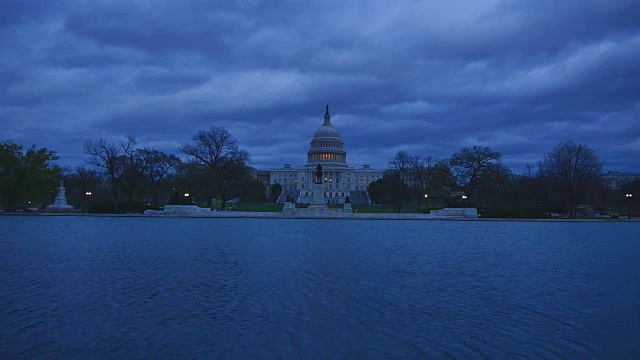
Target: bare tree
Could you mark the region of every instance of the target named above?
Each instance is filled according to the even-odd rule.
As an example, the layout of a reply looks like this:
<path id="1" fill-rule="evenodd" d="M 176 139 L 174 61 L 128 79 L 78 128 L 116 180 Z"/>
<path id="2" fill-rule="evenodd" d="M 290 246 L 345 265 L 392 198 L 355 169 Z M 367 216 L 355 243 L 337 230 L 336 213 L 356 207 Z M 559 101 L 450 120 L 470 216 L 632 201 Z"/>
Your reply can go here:
<path id="1" fill-rule="evenodd" d="M 450 160 L 452 183 L 463 189 L 466 195 L 472 197 L 477 189 L 481 186 L 492 182 L 498 177 L 503 177 L 509 175 L 509 170 L 501 163 L 501 154 L 493 150 L 489 147 L 476 146 L 472 148 L 463 148 L 460 152 L 453 154 Z"/>
<path id="2" fill-rule="evenodd" d="M 448 167 L 445 162 L 439 160 L 431 156 L 426 156 L 414 155 L 411 160 L 411 181 L 417 206 L 419 209 L 423 201 L 427 206 L 429 198 L 424 195 L 433 196 L 437 193 L 436 189 L 445 187 L 448 175 Z"/>
<path id="3" fill-rule="evenodd" d="M 529 178 L 533 178 L 534 176 L 534 172 L 536 165 L 532 163 L 527 163 L 525 167 L 525 176 Z"/>
<path id="4" fill-rule="evenodd" d="M 114 206 L 114 212 L 118 213 L 118 191 L 120 187 L 122 177 L 126 169 L 126 159 L 123 155 L 123 148 L 111 142 L 101 138 L 88 140 L 84 145 L 83 148 L 85 154 L 90 156 L 87 163 L 103 171 L 107 176 L 110 182 L 112 193 L 112 199 Z"/>
<path id="5" fill-rule="evenodd" d="M 546 154 L 542 166 L 542 171 L 545 176 L 557 179 L 562 185 L 569 203 L 569 209 L 570 217 L 574 218 L 577 214 L 576 208 L 581 190 L 593 181 L 598 179 L 602 171 L 603 164 L 591 149 L 587 145 L 577 144 L 572 141 L 568 141 L 559 144 Z"/>
<path id="6" fill-rule="evenodd" d="M 223 127 L 211 127 L 208 131 L 200 130 L 192 137 L 193 142 L 185 144 L 180 150 L 187 155 L 193 157 L 198 163 L 218 169 L 223 169 L 234 164 L 248 162 L 250 155 L 245 151 L 239 149 L 238 141 Z"/>
<path id="7" fill-rule="evenodd" d="M 119 145 L 122 149 L 123 155 L 125 159 L 125 167 L 124 174 L 121 181 L 121 188 L 123 192 L 127 197 L 129 206 L 132 206 L 134 199 L 141 191 L 145 181 L 143 174 L 147 165 L 147 163 L 141 158 L 140 153 L 136 147 L 137 142 L 134 136 L 127 136 L 125 141 L 120 141 Z"/>
<path id="8" fill-rule="evenodd" d="M 390 181 L 387 183 L 390 187 L 388 190 L 393 207 L 395 212 L 400 212 L 404 202 L 410 198 L 410 188 L 407 182 L 410 182 L 409 173 L 414 159 L 405 151 L 398 151 L 395 156 L 391 160 L 389 164 L 389 169 L 391 173 Z"/>
<path id="9" fill-rule="evenodd" d="M 244 177 L 244 173 L 249 171 L 246 165 L 250 158 L 248 152 L 240 149 L 238 142 L 224 127 L 211 127 L 208 131 L 202 130 L 198 131 L 193 137 L 192 142 L 186 144 L 181 147 L 181 151 L 190 157 L 197 163 L 202 166 L 202 170 L 201 175 L 205 184 L 201 187 L 208 190 L 207 199 L 211 199 L 216 195 L 220 196 L 223 208 L 227 200 L 231 199 L 239 190 L 237 186 L 239 176 Z"/>
<path id="10" fill-rule="evenodd" d="M 409 171 L 414 160 L 412 156 L 405 151 L 398 151 L 395 156 L 395 157 L 390 160 L 389 166 L 390 170 L 397 176 L 399 180 L 405 181 L 408 177 Z"/>
<path id="11" fill-rule="evenodd" d="M 142 174 L 149 188 L 149 193 L 151 197 L 151 202 L 154 207 L 159 205 L 159 196 L 160 188 L 169 180 L 170 176 L 174 173 L 181 162 L 179 158 L 172 154 L 167 154 L 163 152 L 146 147 L 138 150 L 139 158 L 143 165 L 141 168 Z"/>
<path id="12" fill-rule="evenodd" d="M 100 176 L 95 170 L 89 169 L 83 166 L 78 166 L 75 171 L 75 177 L 78 183 L 79 193 L 82 198 L 82 205 L 85 211 L 88 211 L 88 203 L 89 199 L 87 193 L 90 192 L 95 193 L 97 186 L 100 180 Z"/>

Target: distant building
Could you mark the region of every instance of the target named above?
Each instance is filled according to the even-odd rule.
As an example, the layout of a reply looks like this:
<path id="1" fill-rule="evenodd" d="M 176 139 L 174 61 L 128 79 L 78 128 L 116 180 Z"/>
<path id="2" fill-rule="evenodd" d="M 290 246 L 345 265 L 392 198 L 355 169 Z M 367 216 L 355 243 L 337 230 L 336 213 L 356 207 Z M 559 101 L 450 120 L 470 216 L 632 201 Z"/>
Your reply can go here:
<path id="1" fill-rule="evenodd" d="M 266 187 L 268 187 L 270 183 L 270 171 L 268 170 L 255 170 L 255 175 L 256 179 Z"/>
<path id="2" fill-rule="evenodd" d="M 618 172 L 609 171 L 609 172 L 601 175 L 601 179 L 603 180 L 606 187 L 611 190 L 621 190 L 624 185 L 640 179 L 640 173 L 636 172 Z"/>
<path id="3" fill-rule="evenodd" d="M 292 167 L 291 164 L 284 164 L 283 168 L 256 171 L 257 179 L 267 186 L 267 192 L 273 184 L 281 184 L 283 192 L 277 202 L 282 202 L 288 198 L 298 204 L 309 204 L 311 199 L 313 184 L 316 179 L 316 167 L 321 164 L 323 175 L 321 180 L 325 190 L 325 198 L 328 204 L 343 204 L 348 195 L 353 204 L 366 204 L 370 202 L 367 191 L 369 184 L 383 177 L 383 171 L 374 169 L 366 165 L 359 169 L 347 166 L 347 152 L 344 147 L 344 143 L 338 130 L 331 124 L 328 104 L 327 106 L 323 124 L 316 131 L 310 143 L 310 148 L 307 152 L 307 163 L 303 166 Z"/>

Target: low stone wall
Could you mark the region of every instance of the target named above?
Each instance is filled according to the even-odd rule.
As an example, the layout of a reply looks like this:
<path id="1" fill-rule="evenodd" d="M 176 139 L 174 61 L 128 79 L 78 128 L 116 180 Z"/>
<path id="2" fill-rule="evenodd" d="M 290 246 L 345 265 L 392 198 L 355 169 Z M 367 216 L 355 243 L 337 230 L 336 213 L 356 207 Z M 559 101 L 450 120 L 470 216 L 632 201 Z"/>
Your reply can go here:
<path id="1" fill-rule="evenodd" d="M 433 210 L 429 213 L 434 216 L 453 217 L 478 217 L 477 208 L 445 208 L 441 210 Z"/>
<path id="2" fill-rule="evenodd" d="M 217 217 L 232 218 L 236 217 L 243 218 L 339 218 L 382 220 L 415 220 L 438 219 L 478 219 L 477 209 L 473 208 L 447 208 L 440 210 L 434 210 L 429 214 L 401 214 L 379 213 L 353 213 L 350 204 L 345 204 L 344 209 L 330 208 L 322 206 L 303 208 L 296 208 L 294 203 L 286 203 L 282 212 L 245 212 L 227 211 L 216 212 L 206 208 L 202 208 L 192 205 L 166 205 L 164 211 L 157 211 L 149 210 L 145 211 L 145 215 L 160 216 L 176 216 Z"/>
<path id="3" fill-rule="evenodd" d="M 195 205 L 165 205 L 163 213 L 166 214 L 193 214 L 210 213 L 212 209 L 206 208 L 201 208 Z"/>
<path id="4" fill-rule="evenodd" d="M 282 215 L 286 217 L 347 217 L 353 215 L 351 203 L 346 203 L 343 205 L 343 209 L 330 208 L 325 205 L 310 205 L 309 207 L 301 208 L 296 208 L 294 203 L 289 202 L 285 202 L 283 208 Z"/>

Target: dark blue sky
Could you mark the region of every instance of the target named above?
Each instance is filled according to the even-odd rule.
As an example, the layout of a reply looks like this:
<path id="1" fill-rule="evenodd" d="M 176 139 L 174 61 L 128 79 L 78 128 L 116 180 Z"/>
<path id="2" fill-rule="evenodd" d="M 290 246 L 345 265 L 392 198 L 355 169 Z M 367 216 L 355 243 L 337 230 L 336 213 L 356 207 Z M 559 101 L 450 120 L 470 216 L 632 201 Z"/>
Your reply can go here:
<path id="1" fill-rule="evenodd" d="M 83 163 L 82 144 L 89 138 L 121 139 L 133 134 L 139 142 L 172 153 L 197 130 L 216 125 L 226 127 L 252 156 L 252 166 L 263 169 L 289 163 L 303 166 L 312 135 L 321 124 L 326 102 L 330 104 L 334 124 L 342 133 L 350 165 L 384 168 L 397 150 L 443 158 L 465 146 L 484 145 L 501 152 L 505 163 L 516 173 L 522 173 L 526 163 L 536 163 L 556 144 L 569 139 L 591 146 L 605 162 L 605 170 L 640 172 L 640 0 L 525 1 L 332 1 L 310 2 L 278 1 L 66 1 L 4 0 L 0 17 L 0 139 L 47 147 L 59 152 L 61 164 L 74 167 Z"/>

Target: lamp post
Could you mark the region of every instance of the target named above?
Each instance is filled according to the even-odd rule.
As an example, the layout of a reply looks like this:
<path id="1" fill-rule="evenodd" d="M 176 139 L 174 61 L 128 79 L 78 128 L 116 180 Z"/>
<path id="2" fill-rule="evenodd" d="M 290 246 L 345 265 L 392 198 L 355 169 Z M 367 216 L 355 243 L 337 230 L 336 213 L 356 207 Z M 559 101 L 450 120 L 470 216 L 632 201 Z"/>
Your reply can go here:
<path id="1" fill-rule="evenodd" d="M 462 197 L 464 204 L 465 209 L 467 205 L 467 197 L 468 196 L 464 195 Z"/>
<path id="2" fill-rule="evenodd" d="M 628 213 L 627 215 L 629 219 L 631 218 L 630 213 L 631 207 L 631 203 L 633 195 L 634 194 L 628 193 L 624 196 L 628 199 Z"/>
<path id="3" fill-rule="evenodd" d="M 90 196 L 93 194 L 89 191 L 88 191 L 85 193 L 86 197 L 86 202 L 85 213 L 88 213 L 89 207 L 89 202 Z"/>
<path id="4" fill-rule="evenodd" d="M 184 195 L 185 199 L 185 204 L 188 204 L 188 199 L 186 198 L 188 198 L 190 194 L 189 193 L 185 193 Z"/>

